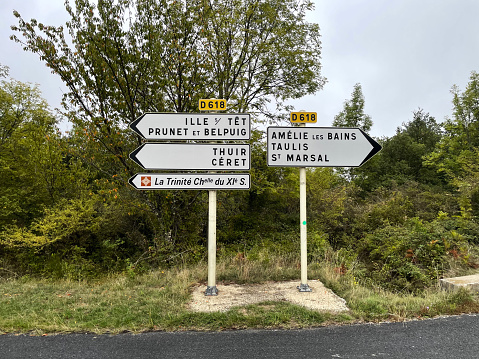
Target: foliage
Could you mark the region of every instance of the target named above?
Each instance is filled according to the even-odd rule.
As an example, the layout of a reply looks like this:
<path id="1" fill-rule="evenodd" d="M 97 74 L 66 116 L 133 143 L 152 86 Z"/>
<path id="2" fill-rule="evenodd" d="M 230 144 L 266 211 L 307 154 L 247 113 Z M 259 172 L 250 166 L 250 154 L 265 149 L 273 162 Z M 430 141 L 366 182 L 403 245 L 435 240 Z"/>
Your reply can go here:
<path id="1" fill-rule="evenodd" d="M 348 274 L 343 275 L 334 270 L 330 261 L 322 261 L 319 266 L 320 270 L 318 277 L 347 301 L 350 312 L 337 315 L 316 312 L 285 302 L 266 302 L 233 308 L 225 313 L 196 313 L 187 309 L 190 299 L 191 283 L 201 282 L 206 276 L 206 262 L 191 266 L 181 266 L 167 270 L 157 270 L 133 276 L 123 273 L 92 281 L 50 280 L 23 277 L 16 280 L 2 281 L 2 292 L 0 298 L 0 330 L 9 333 L 28 333 L 32 335 L 45 335 L 49 333 L 119 333 L 127 331 L 134 333 L 163 330 L 173 331 L 186 330 L 215 330 L 257 328 L 304 328 L 334 324 L 374 322 L 386 320 L 395 321 L 474 312 L 478 311 L 477 296 L 465 290 L 454 292 L 428 290 L 420 295 L 400 294 L 382 290 L 367 288 Z M 264 267 L 256 262 L 248 264 L 253 266 L 251 272 L 259 282 L 262 277 L 261 267 L 267 270 L 263 278 L 272 275 L 281 280 L 284 270 L 280 264 L 284 263 L 284 256 L 280 252 L 272 258 L 268 266 Z M 237 280 L 239 271 L 233 268 L 238 266 L 235 259 L 222 257 L 226 263 L 219 261 L 220 275 L 226 270 L 232 273 L 228 278 Z"/>
<path id="2" fill-rule="evenodd" d="M 356 83 L 351 95 L 351 99 L 344 102 L 343 109 L 339 114 L 334 117 L 333 126 L 353 128 L 358 128 L 367 133 L 369 132 L 373 124 L 373 122 L 370 116 L 364 113 L 364 109 L 365 101 L 361 85 Z M 338 168 L 337 171 L 347 178 L 350 179 L 355 178 L 357 169 L 353 168 Z"/>
<path id="3" fill-rule="evenodd" d="M 63 27 L 46 26 L 35 20 L 26 23 L 17 12 L 19 26 L 11 27 L 23 36 L 24 40 L 14 35 L 13 39 L 23 45 L 25 49 L 38 54 L 62 79 L 70 90 L 65 99 L 65 106 L 75 112 L 74 122 L 85 121 L 97 130 L 96 137 L 118 157 L 122 152 L 115 134 L 120 129 L 146 111 L 197 111 L 198 99 L 219 96 L 231 102 L 230 110 L 240 112 L 254 109 L 267 113 L 267 100 L 274 97 L 280 106 L 282 100 L 316 92 L 325 83 L 320 74 L 320 55 L 319 26 L 305 21 L 305 15 L 313 6 L 311 1 L 239 1 L 235 0 L 197 1 L 124 1 L 102 0 L 96 6 L 88 1 L 76 0 L 73 7 L 67 1 L 66 8 L 71 18 L 66 24 L 73 45 L 67 43 Z"/>
<path id="4" fill-rule="evenodd" d="M 430 222 L 424 222 L 416 218 L 408 219 L 403 226 L 391 225 L 381 228 L 366 236 L 358 245 L 359 257 L 366 267 L 365 278 L 369 279 L 372 284 L 388 289 L 400 291 L 420 291 L 433 285 L 449 270 L 450 261 L 454 260 L 464 267 L 478 268 L 476 255 L 470 252 L 470 241 L 475 241 L 475 235 L 471 237 L 462 231 L 462 219 L 451 219 L 442 213 L 437 220 Z"/>
<path id="5" fill-rule="evenodd" d="M 95 271 L 104 272 L 123 269 L 131 258 L 139 258 L 146 253 L 149 259 L 162 253 L 168 252 L 169 244 L 165 239 L 161 240 L 154 239 L 154 234 L 152 228 L 144 227 L 148 220 L 137 207 L 130 205 L 128 209 L 118 202 L 107 203 L 102 201 L 98 194 L 85 199 L 62 200 L 56 205 L 45 210 L 44 216 L 36 219 L 29 228 L 20 227 L 16 225 L 8 226 L 0 236 L 0 246 L 3 250 L 4 258 L 17 268 L 17 272 L 40 273 L 46 276 L 77 278 L 96 276 Z M 132 211 L 127 214 L 126 210 Z"/>
<path id="6" fill-rule="evenodd" d="M 433 152 L 442 135 L 441 129 L 433 117 L 419 109 L 413 113 L 413 120 L 404 124 L 397 129 L 395 136 L 380 140 L 383 149 L 364 165 L 354 171 L 354 181 L 364 192 L 369 192 L 380 186 L 390 187 L 398 184 L 402 185 L 408 182 L 412 181 L 429 186 L 430 190 L 435 191 L 434 187 L 441 187 L 445 185 L 445 179 L 433 169 L 424 163 L 424 158 Z"/>
<path id="7" fill-rule="evenodd" d="M 443 125 L 445 130 L 444 134 L 433 152 L 427 156 L 427 165 L 434 169 L 443 176 L 453 188 L 457 190 L 459 203 L 463 215 L 471 215 L 472 209 L 477 216 L 479 204 L 479 191 L 477 173 L 478 166 L 479 136 L 479 108 L 478 104 L 479 94 L 479 74 L 473 71 L 470 76 L 470 80 L 463 92 L 455 85 L 452 89 L 454 110 L 452 119 L 447 119 Z"/>
<path id="8" fill-rule="evenodd" d="M 162 236 L 169 236 L 181 252 L 204 242 L 206 201 L 204 192 L 186 191 L 135 193 L 133 189 L 121 186 L 139 169 L 127 156 L 142 140 L 126 127 L 143 112 L 160 111 L 192 112 L 198 109 L 198 98 L 220 97 L 228 100 L 230 110 L 239 112 L 254 111 L 256 120 L 273 117 L 272 111 L 283 108 L 285 100 L 313 93 L 322 87 L 325 80 L 321 75 L 320 57 L 321 47 L 318 25 L 307 22 L 306 13 L 314 8 L 311 1 L 247 0 L 184 1 L 104 0 L 97 1 L 77 0 L 65 3 L 70 19 L 63 27 L 48 26 L 34 19 L 28 23 L 15 11 L 18 25 L 11 28 L 17 33 L 11 38 L 22 44 L 24 49 L 35 53 L 62 79 L 68 89 L 63 100 L 64 114 L 74 125 L 68 139 L 68 149 L 70 157 L 80 160 L 92 180 L 101 178 L 116 182 L 120 197 L 132 198 L 143 203 L 156 217 L 155 229 Z M 232 208 L 253 207 L 260 205 L 261 187 L 254 185 L 253 189 L 247 195 L 241 194 L 227 195 Z M 253 178 L 264 179 L 266 187 L 276 175 L 273 171 L 265 175 L 260 172 L 266 166 L 254 158 Z M 258 158 L 264 158 L 264 152 L 258 152 Z"/>
<path id="9" fill-rule="evenodd" d="M 343 110 L 334 118 L 333 125 L 339 127 L 348 127 L 359 128 L 368 134 L 371 128 L 373 123 L 370 116 L 364 113 L 364 109 L 365 101 L 361 86 L 358 82 L 354 87 L 350 100 L 345 101 Z"/>
<path id="10" fill-rule="evenodd" d="M 227 100 L 231 112 L 252 112 L 255 124 L 281 119 L 287 109 L 285 101 L 321 90 L 325 80 L 321 75 L 319 26 L 306 21 L 306 13 L 314 8 L 312 1 L 246 0 L 181 1 L 113 0 L 77 0 L 65 3 L 70 19 L 63 27 L 46 26 L 36 20 L 26 21 L 17 13 L 14 40 L 36 54 L 64 81 L 68 90 L 63 99 L 63 116 L 74 124 L 71 133 L 59 134 L 56 120 L 36 87 L 7 78 L 9 69 L 0 65 L 0 173 L 3 181 L 0 190 L 0 252 L 2 269 L 18 276 L 26 274 L 52 278 L 83 279 L 121 271 L 133 281 L 146 269 L 201 262 L 206 256 L 207 215 L 207 193 L 203 191 L 136 191 L 126 181 L 139 169 L 127 156 L 142 140 L 127 127 L 144 112 L 196 112 L 199 98 L 219 97 Z M 479 243 L 479 139 L 479 75 L 473 71 L 465 91 L 453 88 L 454 115 L 442 125 L 421 108 L 389 138 L 379 139 L 384 149 L 361 168 L 349 170 L 325 168 L 307 169 L 309 256 L 316 275 L 319 263 L 328 262 L 344 278 L 332 285 L 365 286 L 415 294 L 435 286 L 440 277 L 477 268 L 476 254 Z M 251 144 L 251 189 L 247 191 L 218 191 L 218 250 L 232 260 L 223 266 L 222 279 L 239 281 L 293 278 L 297 273 L 299 198 L 299 181 L 297 169 L 267 167 L 265 137 L 259 126 L 253 130 Z M 364 113 L 365 100 L 359 82 L 335 119 L 334 126 L 358 127 L 368 133 L 373 120 Z M 378 318 L 388 316 L 388 302 L 375 294 L 356 303 L 356 310 Z M 192 319 L 186 312 L 177 322 Z"/>
<path id="11" fill-rule="evenodd" d="M 62 139 L 56 128 L 57 119 L 50 112 L 37 87 L 32 85 L 19 82 L 12 79 L 0 80 L 0 175 L 2 179 L 2 185 L 0 189 L 0 230 L 7 224 L 15 222 L 22 226 L 27 225 L 35 218 L 41 214 L 43 206 L 52 205 L 64 195 L 72 176 L 67 171 L 68 164 L 64 159 L 62 148 Z"/>
<path id="12" fill-rule="evenodd" d="M 443 173 L 450 179 L 462 174 L 462 164 L 456 160 L 459 158 L 473 158 L 473 153 L 479 145 L 479 108 L 476 101 L 479 97 L 479 73 L 472 72 L 467 86 L 465 91 L 461 93 L 457 86 L 452 87 L 454 112 L 452 119 L 447 119 L 443 125 L 445 131 L 434 152 L 428 158 L 429 165 L 434 167 L 439 172 Z"/>

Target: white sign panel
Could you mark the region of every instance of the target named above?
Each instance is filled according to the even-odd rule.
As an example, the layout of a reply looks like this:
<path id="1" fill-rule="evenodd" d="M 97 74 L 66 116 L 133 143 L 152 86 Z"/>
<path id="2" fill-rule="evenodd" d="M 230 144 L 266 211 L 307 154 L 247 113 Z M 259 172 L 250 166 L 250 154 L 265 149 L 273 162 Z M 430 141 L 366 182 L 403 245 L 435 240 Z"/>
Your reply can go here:
<path id="1" fill-rule="evenodd" d="M 142 167 L 146 169 L 192 170 L 234 171 L 244 171 L 250 169 L 250 146 L 247 144 L 221 144 L 155 143 L 145 143 L 130 154 L 130 158 Z"/>
<path id="2" fill-rule="evenodd" d="M 130 178 L 129 183 L 137 189 L 144 190 L 229 190 L 248 190 L 250 187 L 250 175 L 246 174 L 230 173 L 232 174 L 216 173 L 170 173 L 166 174 L 148 173 L 140 173 Z"/>
<path id="3" fill-rule="evenodd" d="M 378 152 L 381 150 L 381 146 L 363 131 L 357 128 L 300 127 L 268 127 L 267 132 L 267 162 L 268 166 L 293 167 L 359 167 Z"/>
<path id="4" fill-rule="evenodd" d="M 146 113 L 130 124 L 130 128 L 147 140 L 209 140 L 213 141 L 230 140 L 246 140 L 250 139 L 250 114 L 240 114 L 174 113 Z"/>

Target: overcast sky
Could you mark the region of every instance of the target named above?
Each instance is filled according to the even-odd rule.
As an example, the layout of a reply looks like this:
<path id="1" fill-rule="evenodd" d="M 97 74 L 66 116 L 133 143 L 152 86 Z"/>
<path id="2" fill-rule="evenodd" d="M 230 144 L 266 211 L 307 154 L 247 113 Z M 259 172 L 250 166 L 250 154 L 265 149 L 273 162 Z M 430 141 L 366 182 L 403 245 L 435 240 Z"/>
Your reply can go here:
<path id="1" fill-rule="evenodd" d="M 318 126 L 331 126 L 334 116 L 342 110 L 344 101 L 350 98 L 355 83 L 361 83 L 365 99 L 365 112 L 371 116 L 374 123 L 371 134 L 377 137 L 394 135 L 396 128 L 403 123 L 411 120 L 413 111 L 422 108 L 441 122 L 452 113 L 452 96 L 449 91 L 455 83 L 463 91 L 468 82 L 471 71 L 479 71 L 479 0 L 315 0 L 316 10 L 308 15 L 309 21 L 318 23 L 321 28 L 323 49 L 322 54 L 323 75 L 329 80 L 324 88 L 316 94 L 294 102 L 297 110 L 314 111 L 318 113 Z M 47 25 L 61 25 L 67 18 L 63 0 L 0 0 L 0 64 L 10 66 L 10 76 L 24 82 L 38 83 L 44 97 L 52 107 L 59 107 L 64 87 L 59 79 L 33 54 L 22 51 L 21 46 L 8 39 L 11 34 L 10 25 L 17 23 L 12 13 L 13 9 L 18 10 L 24 19 L 35 18 Z"/>

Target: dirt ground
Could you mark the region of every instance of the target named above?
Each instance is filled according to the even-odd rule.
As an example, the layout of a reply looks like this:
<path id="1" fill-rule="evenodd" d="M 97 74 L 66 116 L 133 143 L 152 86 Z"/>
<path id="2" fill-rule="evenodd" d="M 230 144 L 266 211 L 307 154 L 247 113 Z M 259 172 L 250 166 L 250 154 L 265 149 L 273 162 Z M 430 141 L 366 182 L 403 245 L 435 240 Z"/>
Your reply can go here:
<path id="1" fill-rule="evenodd" d="M 190 304 L 190 309 L 199 312 L 224 312 L 235 306 L 243 306 L 265 301 L 286 301 L 294 304 L 303 306 L 309 309 L 325 312 L 337 313 L 349 310 L 344 299 L 339 297 L 317 280 L 311 280 L 307 282 L 313 292 L 299 292 L 298 287 L 300 281 L 276 282 L 270 282 L 262 284 L 251 284 L 239 285 L 235 284 L 223 285 L 217 285 L 218 292 L 218 296 L 205 296 L 206 286 L 203 285 L 194 287 Z"/>

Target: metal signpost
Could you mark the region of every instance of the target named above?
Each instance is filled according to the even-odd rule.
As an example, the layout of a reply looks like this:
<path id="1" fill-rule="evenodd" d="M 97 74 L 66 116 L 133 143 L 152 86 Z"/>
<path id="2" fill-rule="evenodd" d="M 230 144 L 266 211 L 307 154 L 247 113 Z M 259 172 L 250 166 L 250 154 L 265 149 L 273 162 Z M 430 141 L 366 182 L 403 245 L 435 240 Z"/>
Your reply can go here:
<path id="1" fill-rule="evenodd" d="M 250 186 L 250 174 L 215 173 L 219 171 L 248 171 L 250 167 L 250 144 L 218 143 L 216 141 L 242 141 L 250 139 L 251 125 L 250 114 L 187 113 L 145 113 L 130 124 L 130 128 L 146 140 L 163 141 L 214 141 L 209 143 L 183 142 L 148 142 L 143 144 L 130 154 L 129 158 L 145 169 L 155 169 L 197 171 L 215 171 L 207 173 L 140 173 L 130 178 L 129 183 L 135 188 L 141 190 L 208 190 L 209 198 L 208 221 L 208 283 L 205 295 L 218 295 L 216 284 L 216 191 L 220 189 L 233 190 L 248 190 Z M 199 102 L 200 111 L 226 110 L 226 99 L 206 99 Z"/>
<path id="2" fill-rule="evenodd" d="M 300 183 L 300 235 L 301 267 L 301 283 L 298 287 L 300 292 L 308 292 L 312 291 L 307 282 L 307 226 L 306 203 L 306 167 L 359 167 L 381 150 L 381 146 L 363 131 L 358 128 L 305 127 L 305 123 L 313 123 L 317 121 L 317 115 L 313 112 L 298 112 L 290 114 L 291 123 L 300 123 L 299 127 L 267 127 L 267 166 L 292 167 L 299 167 Z"/>

